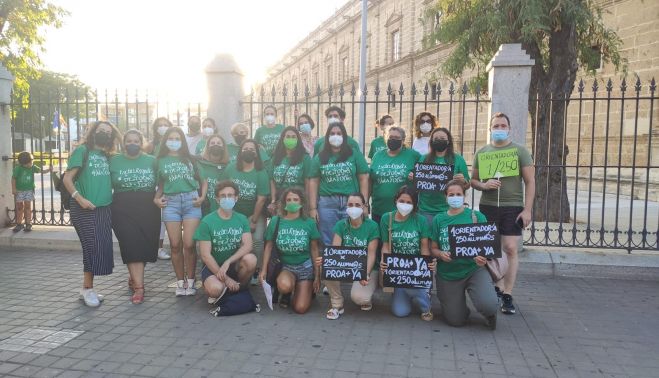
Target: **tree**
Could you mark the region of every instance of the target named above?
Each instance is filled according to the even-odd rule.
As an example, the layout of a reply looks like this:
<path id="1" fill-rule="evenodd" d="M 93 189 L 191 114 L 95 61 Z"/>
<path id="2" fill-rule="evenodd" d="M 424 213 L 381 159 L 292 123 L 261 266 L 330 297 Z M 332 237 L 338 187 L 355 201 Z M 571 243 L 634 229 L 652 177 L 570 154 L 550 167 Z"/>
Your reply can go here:
<path id="1" fill-rule="evenodd" d="M 45 0 L 0 0 L 0 61 L 15 76 L 14 92 L 20 99 L 26 99 L 29 88 L 29 81 L 38 77 L 41 64 L 39 53 L 43 51 L 44 35 L 46 27 L 54 27 L 58 28 L 62 25 L 61 21 L 68 13 L 60 7 L 56 6 Z"/>
<path id="2" fill-rule="evenodd" d="M 466 69 L 477 71 L 477 77 L 471 82 L 479 82 L 485 89 L 486 75 L 485 68 L 502 43 L 520 43 L 535 62 L 532 68 L 531 83 L 528 103 L 537 146 L 544 146 L 533 152 L 538 165 L 536 172 L 536 202 L 541 203 L 550 202 L 561 206 L 537 206 L 534 213 L 535 220 L 568 222 L 570 213 L 567 192 L 565 165 L 568 149 L 564 144 L 564 133 L 565 112 L 580 67 L 591 73 L 599 66 L 598 62 L 612 63 L 617 70 L 625 67 L 625 62 L 619 54 L 621 40 L 615 32 L 605 27 L 600 6 L 593 0 L 439 0 L 426 10 L 424 20 L 441 20 L 424 38 L 424 45 L 428 47 L 440 43 L 455 45 L 454 49 L 438 69 L 439 75 L 454 78 L 460 77 Z"/>

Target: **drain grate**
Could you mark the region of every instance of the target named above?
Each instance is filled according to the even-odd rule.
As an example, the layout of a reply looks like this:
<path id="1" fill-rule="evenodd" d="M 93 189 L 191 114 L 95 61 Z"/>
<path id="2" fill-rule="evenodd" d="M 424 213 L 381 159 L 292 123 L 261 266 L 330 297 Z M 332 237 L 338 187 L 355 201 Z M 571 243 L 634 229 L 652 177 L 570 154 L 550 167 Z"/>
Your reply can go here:
<path id="1" fill-rule="evenodd" d="M 46 353 L 70 341 L 85 332 L 67 329 L 41 328 L 32 328 L 23 331 L 9 338 L 0 341 L 0 350 L 23 352 L 42 354 Z"/>

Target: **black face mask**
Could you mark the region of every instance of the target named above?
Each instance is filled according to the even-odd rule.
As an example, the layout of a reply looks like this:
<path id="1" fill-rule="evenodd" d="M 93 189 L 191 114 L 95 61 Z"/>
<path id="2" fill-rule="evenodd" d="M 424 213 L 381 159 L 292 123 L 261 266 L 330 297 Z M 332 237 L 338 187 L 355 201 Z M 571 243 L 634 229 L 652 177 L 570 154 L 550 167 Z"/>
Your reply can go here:
<path id="1" fill-rule="evenodd" d="M 246 139 L 246 135 L 236 135 L 232 137 L 237 145 L 243 144 L 241 143 Z"/>
<path id="2" fill-rule="evenodd" d="M 435 140 L 432 140 L 431 145 L 434 151 L 441 152 L 445 151 L 448 148 L 449 144 L 448 140 L 437 139 L 433 139 Z"/>
<path id="3" fill-rule="evenodd" d="M 195 123 L 190 123 L 188 126 L 189 130 L 193 132 L 199 132 L 201 127 L 201 124 Z"/>
<path id="4" fill-rule="evenodd" d="M 95 144 L 99 146 L 105 147 L 109 147 L 110 146 L 112 142 L 112 138 L 111 133 L 101 132 L 97 132 L 95 135 Z"/>
<path id="5" fill-rule="evenodd" d="M 387 146 L 389 150 L 394 151 L 395 151 L 401 148 L 402 144 L 402 140 L 392 139 L 388 139 L 387 142 Z"/>
<path id="6" fill-rule="evenodd" d="M 209 147 L 209 151 L 211 155 L 217 156 L 222 155 L 222 154 L 224 151 L 224 146 L 214 145 Z"/>
<path id="7" fill-rule="evenodd" d="M 248 163 L 253 163 L 256 157 L 256 153 L 252 151 L 242 151 L 240 154 L 241 159 L 245 162 Z"/>

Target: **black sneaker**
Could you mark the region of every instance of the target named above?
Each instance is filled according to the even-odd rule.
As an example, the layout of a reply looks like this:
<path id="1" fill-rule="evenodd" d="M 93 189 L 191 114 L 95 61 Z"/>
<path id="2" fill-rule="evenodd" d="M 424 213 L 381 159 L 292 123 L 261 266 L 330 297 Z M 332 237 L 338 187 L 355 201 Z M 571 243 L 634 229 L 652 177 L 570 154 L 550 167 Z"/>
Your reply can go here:
<path id="1" fill-rule="evenodd" d="M 507 314 L 515 314 L 516 310 L 514 305 L 512 296 L 509 294 L 502 294 L 502 298 L 501 309 L 502 313 Z"/>
<path id="2" fill-rule="evenodd" d="M 490 316 L 486 317 L 486 327 L 491 330 L 496 330 L 497 321 L 497 317 L 496 312 L 495 314 Z"/>
<path id="3" fill-rule="evenodd" d="M 32 224 L 26 224 L 24 230 L 24 232 L 28 232 L 32 231 Z"/>
<path id="4" fill-rule="evenodd" d="M 283 294 L 280 296 L 279 303 L 280 308 L 288 308 L 290 304 L 291 299 L 291 295 L 290 293 L 288 294 Z"/>
<path id="5" fill-rule="evenodd" d="M 15 233 L 21 231 L 23 229 L 23 225 L 22 224 L 18 224 L 13 228 L 13 232 Z"/>
<path id="6" fill-rule="evenodd" d="M 495 286 L 494 289 L 495 287 L 496 294 L 499 300 L 500 300 L 503 294 L 503 293 L 500 289 L 499 287 Z"/>

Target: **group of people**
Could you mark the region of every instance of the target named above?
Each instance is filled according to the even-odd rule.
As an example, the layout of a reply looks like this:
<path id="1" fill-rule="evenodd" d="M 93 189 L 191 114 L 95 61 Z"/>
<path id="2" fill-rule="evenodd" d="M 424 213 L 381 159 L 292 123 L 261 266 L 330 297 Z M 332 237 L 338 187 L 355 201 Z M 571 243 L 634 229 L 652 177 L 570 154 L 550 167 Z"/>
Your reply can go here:
<path id="1" fill-rule="evenodd" d="M 325 286 L 331 301 L 325 317 L 335 320 L 344 313 L 344 298 L 339 281 L 321 281 L 323 246 L 361 247 L 367 249 L 367 276 L 351 285 L 350 299 L 364 311 L 371 310 L 381 271 L 387 268 L 381 256 L 389 253 L 432 256 L 429 268 L 436 273 L 437 292 L 445 321 L 456 326 L 464 324 L 469 316 L 466 293 L 491 329 L 495 327 L 497 310 L 510 314 L 515 312 L 512 295 L 517 269 L 517 250 L 522 229 L 530 223 L 534 189 L 534 164 L 526 147 L 510 141 L 510 122 L 506 114 L 495 113 L 490 122 L 491 142 L 478 151 L 470 174 L 464 158 L 455 152 L 453 136 L 429 111 L 418 114 L 414 122 L 415 137 L 412 149 L 406 146 L 407 134 L 388 114 L 376 122 L 382 135 L 372 141 L 367 161 L 358 144 L 346 133 L 344 110 L 334 105 L 325 111 L 328 126 L 323 138 L 313 137 L 314 121 L 308 114 L 298 115 L 294 127 L 277 123 L 277 108 L 268 105 L 264 110 L 264 123 L 250 139 L 250 129 L 242 123 L 231 126 L 231 144 L 220 135 L 213 119 L 190 118 L 188 135 L 165 118 L 157 118 L 152 125 L 154 138 L 149 142 L 137 129 L 122 134 L 109 122 L 99 121 L 90 126 L 85 142 L 70 155 L 64 183 L 71 195 L 71 219 L 83 247 L 84 279 L 81 297 L 88 306 L 98 306 L 103 299 L 93 288 L 94 276 L 112 273 L 112 229 L 119 242 L 123 262 L 128 266 L 132 303 L 144 302 L 144 264 L 156 261 L 162 243 L 161 220 L 169 238 L 177 296 L 195 295 L 197 250 L 203 263 L 200 280 L 211 303 L 269 278 L 269 260 L 276 251 L 283 265 L 273 281 L 280 307 L 290 306 L 297 313 L 307 313 L 315 294 Z M 448 226 L 487 221 L 496 222 L 510 266 L 503 280 L 493 283 L 485 268 L 486 258 L 451 259 Z M 479 179 L 478 153 L 516 148 L 520 168 L 519 176 Z M 397 317 L 410 316 L 415 306 L 424 321 L 433 319 L 429 289 L 394 288 L 390 311 Z M 453 165 L 453 178 L 442 193 L 417 192 L 412 185 L 415 166 L 418 162 Z M 469 187 L 483 192 L 477 212 L 464 203 Z"/>

